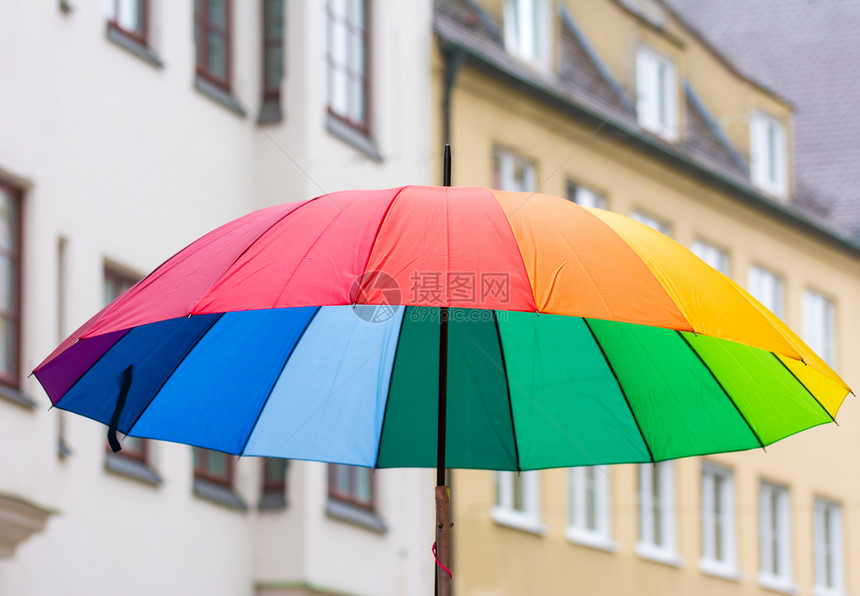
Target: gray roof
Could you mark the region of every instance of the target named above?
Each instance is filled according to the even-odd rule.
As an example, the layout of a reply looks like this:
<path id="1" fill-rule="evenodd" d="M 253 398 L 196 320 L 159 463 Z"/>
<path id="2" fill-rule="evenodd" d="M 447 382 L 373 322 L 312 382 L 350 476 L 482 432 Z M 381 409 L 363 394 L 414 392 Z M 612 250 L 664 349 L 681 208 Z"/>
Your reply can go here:
<path id="1" fill-rule="evenodd" d="M 812 206 L 843 234 L 860 240 L 860 74 L 860 34 L 860 0 L 663 0 L 681 19 L 736 66 L 743 74 L 772 89 L 789 101 L 794 108 L 793 162 L 795 166 L 799 206 Z"/>
<path id="2" fill-rule="evenodd" d="M 795 195 L 790 203 L 775 200 L 752 186 L 747 162 L 725 136 L 703 100 L 697 96 L 689 81 L 684 81 L 686 118 L 681 144 L 673 144 L 642 128 L 636 119 L 633 92 L 614 79 L 563 6 L 558 5 L 562 22 L 561 35 L 554 50 L 559 59 L 559 72 L 544 72 L 529 65 L 505 51 L 500 24 L 482 8 L 477 0 L 434 0 L 434 30 L 442 46 L 460 52 L 474 65 L 595 127 L 593 132 L 632 144 L 705 181 L 730 192 L 772 215 L 805 229 L 856 254 L 860 254 L 860 236 L 848 235 L 846 224 L 834 225 L 835 218 L 844 223 L 843 210 L 830 209 L 837 201 L 825 198 L 824 191 L 806 179 L 806 170 L 799 167 Z M 743 70 L 696 28 L 691 27 L 727 66 L 761 88 L 776 94 L 758 74 Z M 694 22 L 682 4 L 698 8 L 708 1 L 744 4 L 743 0 L 682 0 L 673 0 L 667 6 L 689 26 Z M 789 2 L 802 0 L 755 0 L 760 1 Z"/>
<path id="3" fill-rule="evenodd" d="M 501 25 L 485 12 L 475 0 L 435 0 L 435 28 L 444 38 L 457 41 L 480 53 L 525 80 L 531 80 L 550 89 L 569 102 L 582 106 L 600 117 L 619 123 L 660 144 L 666 144 L 662 139 L 641 128 L 636 118 L 633 97 L 611 75 L 591 46 L 588 40 L 564 8 L 560 8 L 562 24 L 558 45 L 554 50 L 560 59 L 558 73 L 541 73 L 505 52 L 501 33 Z M 722 134 L 700 100 L 687 101 L 683 144 L 679 149 L 694 160 L 741 182 L 749 183 L 748 168 Z M 687 82 L 687 91 L 693 94 Z"/>

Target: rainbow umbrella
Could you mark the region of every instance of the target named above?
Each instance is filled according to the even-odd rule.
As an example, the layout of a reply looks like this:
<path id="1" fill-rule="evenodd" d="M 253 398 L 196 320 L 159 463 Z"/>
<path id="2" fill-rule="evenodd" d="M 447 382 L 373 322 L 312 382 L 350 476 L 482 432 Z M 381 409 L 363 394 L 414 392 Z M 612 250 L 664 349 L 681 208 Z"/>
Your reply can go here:
<path id="1" fill-rule="evenodd" d="M 785 325 L 736 284 L 664 235 L 619 214 L 582 207 L 558 197 L 475 188 L 410 186 L 388 190 L 348 191 L 260 210 L 220 227 L 178 253 L 78 329 L 34 371 L 55 406 L 97 420 L 127 435 L 185 443 L 234 454 L 311 460 L 371 467 L 437 467 L 440 486 L 446 467 L 521 471 L 566 466 L 655 461 L 762 447 L 807 428 L 833 420 L 849 387 Z M 446 563 L 448 521 L 439 523 L 441 561 Z M 444 517 L 447 491 L 436 489 Z"/>

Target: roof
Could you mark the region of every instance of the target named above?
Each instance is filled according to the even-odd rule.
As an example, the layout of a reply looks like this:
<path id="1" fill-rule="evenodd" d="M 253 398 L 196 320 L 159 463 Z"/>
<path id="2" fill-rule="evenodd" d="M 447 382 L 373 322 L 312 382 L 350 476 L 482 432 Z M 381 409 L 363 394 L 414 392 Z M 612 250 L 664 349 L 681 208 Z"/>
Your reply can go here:
<path id="1" fill-rule="evenodd" d="M 500 25 L 473 0 L 435 0 L 436 31 L 448 39 L 455 39 L 490 58 L 509 70 L 526 78 L 534 78 L 547 85 L 572 102 L 579 104 L 600 115 L 621 122 L 660 143 L 666 142 L 640 127 L 636 118 L 634 100 L 612 76 L 591 47 L 586 37 L 563 6 L 559 9 L 562 24 L 557 46 L 554 50 L 559 57 L 559 73 L 545 73 L 538 71 L 507 52 L 504 48 Z M 748 178 L 747 166 L 736 159 L 736 152 L 716 127 L 699 100 L 692 105 L 688 101 L 684 149 L 688 149 L 691 156 L 741 178 Z"/>
<path id="2" fill-rule="evenodd" d="M 860 116 L 856 107 L 860 104 L 860 70 L 856 63 L 860 50 L 860 2 L 854 0 L 755 0 L 663 0 L 668 6 L 747 75 L 768 85 L 794 105 L 793 156 L 798 188 L 797 201 L 802 206 L 810 201 L 828 207 L 821 212 L 835 229 L 855 239 L 860 238 Z"/>

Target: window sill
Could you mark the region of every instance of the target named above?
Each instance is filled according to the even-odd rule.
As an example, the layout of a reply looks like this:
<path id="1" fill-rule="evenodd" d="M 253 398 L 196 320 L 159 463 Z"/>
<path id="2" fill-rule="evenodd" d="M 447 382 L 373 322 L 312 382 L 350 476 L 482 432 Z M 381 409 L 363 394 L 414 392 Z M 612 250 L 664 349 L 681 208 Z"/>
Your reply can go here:
<path id="1" fill-rule="evenodd" d="M 257 125 L 267 125 L 279 123 L 283 120 L 283 116 L 279 99 L 274 99 L 270 98 L 263 101 L 257 121 Z"/>
<path id="2" fill-rule="evenodd" d="M 109 23 L 106 27 L 106 35 L 107 39 L 156 68 L 163 68 L 163 63 L 152 50 L 135 39 L 127 35 L 120 30 L 113 27 L 111 27 Z"/>
<path id="3" fill-rule="evenodd" d="M 233 95 L 199 76 L 195 77 L 195 89 L 207 97 L 243 118 L 247 115 L 246 112 L 238 101 Z"/>
<path id="4" fill-rule="evenodd" d="M 540 536 L 544 535 L 546 531 L 546 526 L 533 517 L 511 510 L 499 507 L 494 507 L 490 512 L 490 516 L 497 524 L 514 529 Z"/>
<path id="5" fill-rule="evenodd" d="M 700 571 L 706 575 L 738 582 L 742 581 L 743 575 L 735 566 L 711 559 L 700 558 L 698 564 Z"/>
<path id="6" fill-rule="evenodd" d="M 138 481 L 151 486 L 158 486 L 162 484 L 162 480 L 158 473 L 144 462 L 114 453 L 108 452 L 105 459 L 104 469 L 111 473 Z"/>
<path id="7" fill-rule="evenodd" d="M 226 507 L 238 511 L 247 511 L 248 507 L 241 498 L 232 488 L 220 485 L 203 479 L 195 478 L 193 486 L 194 495 L 200 498 Z"/>
<path id="8" fill-rule="evenodd" d="M 345 122 L 328 112 L 327 117 L 326 128 L 329 133 L 350 145 L 361 152 L 374 161 L 381 163 L 383 160 L 374 141 Z"/>
<path id="9" fill-rule="evenodd" d="M 750 180 L 753 185 L 758 191 L 768 195 L 774 199 L 784 203 L 789 199 L 789 195 L 788 191 L 785 187 L 773 184 L 767 181 L 756 180 L 751 176 Z"/>
<path id="10" fill-rule="evenodd" d="M 683 564 L 683 559 L 676 552 L 658 548 L 646 543 L 638 542 L 635 546 L 634 550 L 637 555 L 642 558 L 651 561 L 674 567 L 681 567 Z"/>
<path id="11" fill-rule="evenodd" d="M 645 124 L 641 120 L 637 121 L 643 130 L 663 141 L 670 144 L 676 144 L 679 142 L 680 138 L 678 131 L 674 130 L 651 127 Z"/>
<path id="12" fill-rule="evenodd" d="M 262 494 L 258 503 L 258 510 L 263 511 L 275 511 L 285 509 L 287 508 L 287 503 L 286 494 L 283 492 L 276 492 L 272 491 L 268 492 L 264 491 Z"/>
<path id="13" fill-rule="evenodd" d="M 758 582 L 761 587 L 770 590 L 786 594 L 794 595 L 798 593 L 798 586 L 792 580 L 771 575 L 764 573 L 759 573 L 758 578 Z"/>
<path id="14" fill-rule="evenodd" d="M 37 408 L 37 403 L 27 395 L 6 385 L 0 384 L 0 398 L 4 399 L 19 406 L 32 410 Z"/>
<path id="15" fill-rule="evenodd" d="M 375 512 L 341 501 L 335 499 L 329 498 L 326 505 L 326 515 L 331 518 L 358 526 L 380 534 L 387 534 L 387 527 L 382 519 Z"/>
<path id="16" fill-rule="evenodd" d="M 813 596 L 845 596 L 845 590 L 840 588 L 835 588 L 819 585 L 813 585 L 811 592 Z"/>
<path id="17" fill-rule="evenodd" d="M 618 544 L 606 536 L 584 531 L 569 525 L 565 530 L 565 534 L 567 538 L 571 543 L 596 549 L 608 552 L 616 552 Z"/>

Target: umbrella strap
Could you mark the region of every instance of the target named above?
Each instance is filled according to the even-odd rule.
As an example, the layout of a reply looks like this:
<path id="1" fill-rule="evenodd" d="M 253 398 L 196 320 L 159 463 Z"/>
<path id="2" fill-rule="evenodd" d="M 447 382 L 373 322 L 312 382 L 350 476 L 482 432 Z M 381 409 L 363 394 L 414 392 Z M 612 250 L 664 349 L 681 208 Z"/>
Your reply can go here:
<path id="1" fill-rule="evenodd" d="M 434 542 L 431 549 L 435 560 L 438 566 L 442 568 L 449 576 L 449 577 L 453 578 L 452 572 L 444 565 L 440 562 L 436 555 L 436 542 Z"/>
<path id="2" fill-rule="evenodd" d="M 112 451 L 115 453 L 121 450 L 121 446 L 117 438 L 117 429 L 121 413 L 125 405 L 131 383 L 133 370 L 133 366 L 131 364 L 123 373 L 121 385 L 115 408 L 112 415 L 107 435 L 107 439 Z"/>

